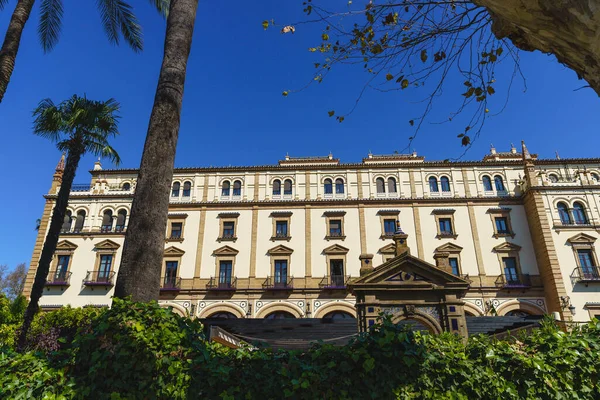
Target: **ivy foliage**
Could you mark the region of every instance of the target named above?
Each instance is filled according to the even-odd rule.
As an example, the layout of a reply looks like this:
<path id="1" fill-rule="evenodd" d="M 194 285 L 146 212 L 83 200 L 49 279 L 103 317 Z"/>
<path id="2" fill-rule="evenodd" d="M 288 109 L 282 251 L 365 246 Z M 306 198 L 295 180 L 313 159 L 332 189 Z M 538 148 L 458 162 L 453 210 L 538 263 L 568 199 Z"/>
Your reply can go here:
<path id="1" fill-rule="evenodd" d="M 82 321 L 71 341 L 67 336 L 56 339 L 61 345 L 57 351 L 30 351 L 20 355 L 7 347 L 0 351 L 0 398 L 97 399 L 177 399 L 198 398 L 221 399 L 395 399 L 600 399 L 600 324 L 597 320 L 565 334 L 551 321 L 547 321 L 530 335 L 499 340 L 482 336 L 471 337 L 466 343 L 458 337 L 448 334 L 433 336 L 405 330 L 386 321 L 346 346 L 316 345 L 304 352 L 246 348 L 233 350 L 205 340 L 198 321 L 180 317 L 155 303 L 141 304 L 115 299 L 111 309 L 90 313 L 87 322 Z M 47 319 L 69 327 L 79 317 L 73 310 Z M 61 336 L 69 330 L 60 330 Z"/>

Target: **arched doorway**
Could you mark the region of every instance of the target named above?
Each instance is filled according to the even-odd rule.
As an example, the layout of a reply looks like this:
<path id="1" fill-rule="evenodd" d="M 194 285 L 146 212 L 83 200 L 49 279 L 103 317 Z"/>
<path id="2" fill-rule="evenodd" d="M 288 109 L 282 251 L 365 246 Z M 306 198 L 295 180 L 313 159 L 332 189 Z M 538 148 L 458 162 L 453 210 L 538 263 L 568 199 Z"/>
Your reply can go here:
<path id="1" fill-rule="evenodd" d="M 265 319 L 292 319 L 296 318 L 294 315 L 289 312 L 285 311 L 275 311 L 271 313 L 270 313 L 265 316 Z"/>
<path id="2" fill-rule="evenodd" d="M 413 331 L 419 331 L 423 333 L 435 333 L 430 326 L 427 325 L 421 321 L 414 319 L 407 318 L 402 320 L 397 323 L 397 325 L 404 327 Z"/>
<path id="3" fill-rule="evenodd" d="M 343 311 L 335 310 L 337 311 L 332 311 L 326 314 L 322 317 L 323 319 L 342 320 L 346 320 L 355 319 L 355 317 L 351 314 L 347 312 Z"/>

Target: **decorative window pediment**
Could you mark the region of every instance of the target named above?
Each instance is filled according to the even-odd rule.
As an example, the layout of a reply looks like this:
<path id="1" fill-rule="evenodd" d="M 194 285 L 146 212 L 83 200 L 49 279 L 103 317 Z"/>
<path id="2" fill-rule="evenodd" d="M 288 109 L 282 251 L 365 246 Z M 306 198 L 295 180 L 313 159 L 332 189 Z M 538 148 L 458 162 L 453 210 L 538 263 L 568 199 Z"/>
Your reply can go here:
<path id="1" fill-rule="evenodd" d="M 596 240 L 597 239 L 592 236 L 584 233 L 580 233 L 566 240 L 572 245 L 593 245 Z"/>
<path id="2" fill-rule="evenodd" d="M 379 253 L 384 254 L 395 254 L 396 248 L 394 244 L 392 243 L 389 244 L 379 249 Z"/>
<path id="3" fill-rule="evenodd" d="M 337 254 L 347 254 L 350 250 L 342 246 L 336 244 L 331 246 L 330 246 L 323 250 L 323 253 L 326 254 L 330 255 Z"/>
<path id="4" fill-rule="evenodd" d="M 520 251 L 521 247 L 513 243 L 507 242 L 501 244 L 494 247 L 493 250 L 498 253 L 499 252 L 516 252 Z"/>
<path id="5" fill-rule="evenodd" d="M 273 256 L 274 255 L 290 255 L 293 253 L 293 249 L 287 247 L 282 245 L 279 245 L 275 247 L 269 250 L 268 249 L 268 254 Z"/>
<path id="6" fill-rule="evenodd" d="M 115 250 L 119 248 L 120 246 L 119 244 L 107 239 L 96 244 L 95 247 L 96 250 Z"/>
<path id="7" fill-rule="evenodd" d="M 454 209 L 436 209 L 432 210 L 431 214 L 436 215 L 452 215 L 454 214 L 456 210 Z"/>
<path id="8" fill-rule="evenodd" d="M 169 247 L 164 250 L 164 256 L 182 256 L 185 252 L 185 251 L 173 246 Z"/>
<path id="9" fill-rule="evenodd" d="M 64 240 L 60 242 L 59 242 L 56 247 L 56 250 L 69 251 L 74 251 L 78 246 L 70 241 Z"/>
<path id="10" fill-rule="evenodd" d="M 327 211 L 323 213 L 323 216 L 328 217 L 341 217 L 345 216 L 346 212 L 347 211 L 340 210 L 342 211 Z"/>
<path id="11" fill-rule="evenodd" d="M 236 255 L 240 252 L 239 251 L 229 246 L 223 246 L 213 252 L 213 255 L 218 256 L 225 256 L 229 255 L 232 256 Z"/>
<path id="12" fill-rule="evenodd" d="M 377 213 L 377 215 L 384 216 L 397 216 L 400 214 L 400 210 L 394 209 L 386 209 L 384 210 L 379 210 Z"/>
<path id="13" fill-rule="evenodd" d="M 440 246 L 435 249 L 435 253 L 457 253 L 461 252 L 463 248 L 460 246 L 453 243 L 447 243 L 441 246 Z"/>

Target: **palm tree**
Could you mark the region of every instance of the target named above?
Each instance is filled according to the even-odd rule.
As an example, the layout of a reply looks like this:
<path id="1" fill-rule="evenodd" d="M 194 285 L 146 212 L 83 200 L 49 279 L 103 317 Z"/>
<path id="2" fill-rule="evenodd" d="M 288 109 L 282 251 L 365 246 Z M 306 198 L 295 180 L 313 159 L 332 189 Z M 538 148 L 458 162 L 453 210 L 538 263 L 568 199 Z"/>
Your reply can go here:
<path id="1" fill-rule="evenodd" d="M 118 135 L 119 103 L 112 99 L 105 101 L 93 101 L 75 95 L 57 105 L 49 99 L 42 100 L 33 113 L 35 118 L 34 125 L 34 134 L 44 137 L 56 143 L 59 150 L 67 154 L 62 180 L 53 212 L 50 225 L 44 244 L 38 265 L 28 307 L 25 312 L 23 325 L 19 334 L 18 347 L 23 348 L 25 344 L 26 336 L 33 318 L 38 309 L 38 303 L 43 291 L 49 271 L 51 261 L 57 245 L 62 224 L 63 224 L 72 183 L 81 157 L 86 153 L 107 157 L 117 164 L 121 161 L 119 155 L 108 143 L 109 138 Z"/>
<path id="2" fill-rule="evenodd" d="M 131 6 L 124 0 L 96 0 L 103 27 L 111 43 L 119 44 L 121 34 L 125 40 L 136 52 L 143 49 L 142 30 L 134 14 Z M 0 52 L 0 102 L 1 104 L 13 71 L 22 34 L 36 0 L 18 0 L 10 21 Z M 51 51 L 58 41 L 62 25 L 63 7 L 62 0 L 40 0 L 40 18 L 38 28 L 39 39 L 45 53 Z M 149 0 L 164 17 L 168 14 L 170 0 Z M 6 5 L 10 0 L 0 0 L 0 12 Z"/>
<path id="3" fill-rule="evenodd" d="M 169 202 L 169 192 L 171 184 L 179 129 L 187 62 L 190 52 L 198 0 L 171 0 L 164 47 L 164 55 L 140 167 L 132 206 L 130 222 L 126 234 L 115 290 L 115 297 L 124 298 L 130 295 L 134 301 L 148 301 L 158 298 Z"/>

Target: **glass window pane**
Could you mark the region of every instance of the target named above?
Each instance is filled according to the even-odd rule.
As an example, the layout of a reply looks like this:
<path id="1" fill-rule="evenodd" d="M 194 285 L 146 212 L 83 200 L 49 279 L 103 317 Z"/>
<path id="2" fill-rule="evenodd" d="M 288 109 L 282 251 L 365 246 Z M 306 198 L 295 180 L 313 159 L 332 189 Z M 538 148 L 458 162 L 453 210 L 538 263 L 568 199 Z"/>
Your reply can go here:
<path id="1" fill-rule="evenodd" d="M 233 237 L 234 235 L 235 222 L 231 221 L 226 221 L 224 222 L 223 223 L 223 237 Z"/>
<path id="2" fill-rule="evenodd" d="M 439 220 L 440 230 L 440 234 L 445 234 L 449 235 L 453 234 L 452 226 L 450 218 L 440 218 Z"/>
<path id="3" fill-rule="evenodd" d="M 504 273 L 506 278 L 508 282 L 518 282 L 519 280 L 516 264 L 516 258 L 514 257 L 505 257 L 501 260 L 503 260 L 504 268 Z"/>
<path id="4" fill-rule="evenodd" d="M 377 178 L 376 181 L 376 187 L 377 193 L 385 193 L 385 186 L 383 178 Z"/>
<path id="5" fill-rule="evenodd" d="M 387 219 L 385 220 L 384 221 L 384 231 L 386 235 L 392 235 L 395 233 L 396 229 L 396 220 L 394 219 Z"/>
<path id="6" fill-rule="evenodd" d="M 281 184 L 280 180 L 276 180 L 274 181 L 273 182 L 273 195 L 280 195 L 281 193 Z"/>
<path id="7" fill-rule="evenodd" d="M 291 195 L 293 190 L 292 189 L 292 181 L 288 179 L 284 181 L 284 194 L 287 195 Z"/>
<path id="8" fill-rule="evenodd" d="M 324 182 L 324 190 L 325 194 L 332 194 L 333 192 L 333 185 L 331 180 L 330 179 L 326 179 Z"/>
<path id="9" fill-rule="evenodd" d="M 439 192 L 438 183 L 437 178 L 433 177 L 430 177 L 429 180 L 429 187 L 431 192 Z"/>
<path id="10" fill-rule="evenodd" d="M 276 236 L 279 237 L 287 237 L 288 232 L 287 225 L 287 221 L 276 221 Z"/>
<path id="11" fill-rule="evenodd" d="M 286 284 L 287 282 L 287 260 L 275 260 L 275 272 L 274 270 L 275 276 L 275 283 L 278 284 Z"/>
<path id="12" fill-rule="evenodd" d="M 344 182 L 343 180 L 338 178 L 337 180 L 336 178 L 336 194 L 343 194 L 344 192 Z"/>
<path id="13" fill-rule="evenodd" d="M 496 217 L 495 220 L 497 233 L 501 234 L 505 234 L 509 233 L 507 223 L 507 218 L 505 217 Z"/>
<path id="14" fill-rule="evenodd" d="M 341 220 L 330 220 L 330 236 L 341 236 L 342 233 L 341 226 L 342 223 Z"/>
<path id="15" fill-rule="evenodd" d="M 503 182 L 503 178 L 500 176 L 495 176 L 494 179 L 495 184 L 497 192 L 498 191 L 505 191 L 504 183 Z"/>
<path id="16" fill-rule="evenodd" d="M 388 192 L 392 193 L 396 193 L 397 191 L 396 181 L 395 178 L 390 177 L 389 179 L 388 177 Z"/>
<path id="17" fill-rule="evenodd" d="M 232 261 L 220 261 L 219 276 L 219 283 L 220 285 L 227 284 L 231 284 L 232 280 Z"/>
<path id="18" fill-rule="evenodd" d="M 441 187 L 443 192 L 450 192 L 450 187 L 449 178 L 445 177 L 442 177 L 441 180 Z"/>
<path id="19" fill-rule="evenodd" d="M 486 176 L 485 175 L 482 179 L 483 181 L 484 191 L 492 191 L 493 189 L 490 177 Z"/>
<path id="20" fill-rule="evenodd" d="M 449 265 L 451 266 L 453 274 L 458 276 L 459 275 L 458 258 L 449 258 Z"/>

